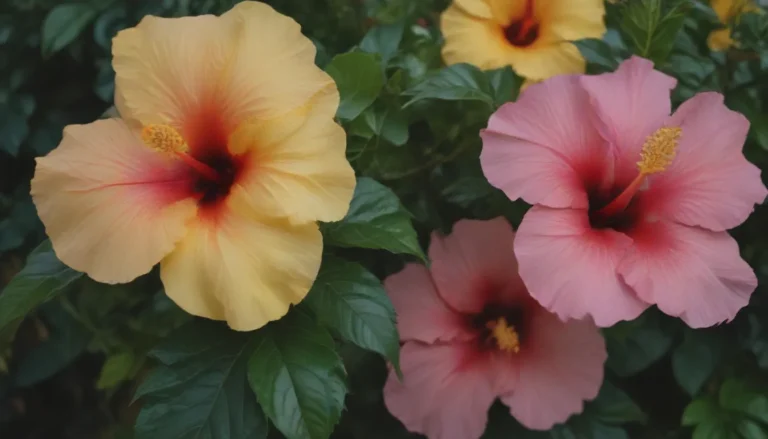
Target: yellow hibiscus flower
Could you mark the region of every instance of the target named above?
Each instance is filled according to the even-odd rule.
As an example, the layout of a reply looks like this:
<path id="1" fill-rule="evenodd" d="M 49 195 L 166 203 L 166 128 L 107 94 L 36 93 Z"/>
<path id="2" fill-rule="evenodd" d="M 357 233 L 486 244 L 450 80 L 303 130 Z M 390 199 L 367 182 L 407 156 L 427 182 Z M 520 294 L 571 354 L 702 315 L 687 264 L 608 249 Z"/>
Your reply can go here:
<path id="1" fill-rule="evenodd" d="M 190 314 L 225 321 L 235 330 L 253 330 L 281 317 L 305 297 L 319 270 L 323 243 L 316 221 L 336 221 L 346 215 L 355 184 L 354 172 L 345 158 L 346 138 L 343 129 L 333 120 L 340 98 L 333 80 L 314 64 L 315 46 L 301 34 L 299 24 L 262 3 L 244 1 L 220 17 L 210 15 L 172 19 L 146 17 L 134 28 L 121 31 L 113 40 L 113 63 L 116 74 L 116 106 L 121 117 L 66 127 L 59 147 L 38 161 L 32 184 L 32 196 L 57 256 L 66 264 L 104 283 L 128 282 L 160 264 L 160 273 L 167 295 Z"/>
<path id="2" fill-rule="evenodd" d="M 441 54 L 447 64 L 469 63 L 483 69 L 494 69 L 509 65 L 521 76 L 534 81 L 539 81 L 558 74 L 581 73 L 585 68 L 585 61 L 572 41 L 585 38 L 601 38 L 606 30 L 603 19 L 605 12 L 603 0 L 455 0 L 441 16 L 441 29 L 446 40 Z"/>
<path id="3" fill-rule="evenodd" d="M 734 44 L 734 40 L 731 37 L 731 26 L 736 23 L 740 15 L 750 12 L 758 12 L 762 10 L 751 0 L 711 0 L 711 6 L 720 20 L 726 27 L 711 32 L 708 38 L 708 45 L 712 51 L 718 51 L 726 50 Z"/>

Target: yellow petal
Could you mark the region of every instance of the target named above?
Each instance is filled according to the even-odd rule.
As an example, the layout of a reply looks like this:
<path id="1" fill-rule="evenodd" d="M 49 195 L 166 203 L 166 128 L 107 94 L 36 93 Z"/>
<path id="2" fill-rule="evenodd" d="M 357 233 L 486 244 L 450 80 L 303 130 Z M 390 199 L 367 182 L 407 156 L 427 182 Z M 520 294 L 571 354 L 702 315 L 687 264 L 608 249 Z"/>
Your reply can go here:
<path id="1" fill-rule="evenodd" d="M 510 64 L 509 55 L 511 50 L 502 32 L 501 26 L 493 20 L 486 20 L 477 18 L 466 13 L 454 3 L 441 14 L 440 25 L 446 42 L 442 50 L 442 55 L 446 64 L 469 63 L 483 69 L 493 69 L 505 66 Z"/>
<path id="2" fill-rule="evenodd" d="M 730 29 L 726 28 L 713 31 L 708 35 L 707 43 L 710 49 L 714 51 L 721 51 L 726 50 L 731 47 L 734 43 L 734 41 L 731 37 Z"/>
<path id="3" fill-rule="evenodd" d="M 602 38 L 606 31 L 606 27 L 604 23 L 605 7 L 603 0 L 552 0 L 544 2 L 537 1 L 537 13 L 541 15 L 542 25 L 542 38 L 554 44 L 564 41 L 573 41 L 586 38 Z"/>
<path id="4" fill-rule="evenodd" d="M 216 221 L 199 221 L 190 227 L 190 233 L 161 264 L 161 276 L 167 295 L 182 308 L 191 314 L 217 320 L 226 320 L 231 328 L 242 331 L 254 330 L 286 314 L 291 304 L 299 303 L 307 294 L 317 274 L 321 262 L 322 237 L 315 223 L 292 225 L 285 220 L 263 218 L 249 206 L 235 188 L 229 199 L 226 212 Z"/>
<path id="5" fill-rule="evenodd" d="M 311 41 L 301 34 L 300 27 L 294 20 L 278 13 L 268 5 L 257 2 L 242 2 L 220 17 L 210 16 L 172 18 L 146 17 L 134 28 L 120 32 L 113 41 L 114 66 L 116 74 L 116 99 L 122 116 L 136 120 L 142 124 L 168 124 L 180 130 L 188 141 L 196 143 L 195 136 L 214 128 L 228 135 L 244 120 L 254 117 L 274 117 L 302 105 L 321 90 L 333 83 L 332 79 L 314 64 L 315 48 Z"/>
<path id="6" fill-rule="evenodd" d="M 486 0 L 455 0 L 455 4 L 466 13 L 480 19 L 493 19 L 494 17 L 493 10 Z"/>
<path id="7" fill-rule="evenodd" d="M 86 273 L 97 281 L 109 283 L 127 282 L 147 272 L 173 249 L 186 232 L 185 222 L 197 212 L 194 201 L 186 198 L 188 172 L 173 160 L 147 148 L 122 120 L 115 119 L 97 121 L 87 125 L 73 125 L 65 128 L 62 143 L 46 157 L 38 158 L 35 174 L 31 184 L 32 197 L 57 255 L 64 263 L 75 269 Z"/>
<path id="8" fill-rule="evenodd" d="M 249 151 L 250 162 L 238 182 L 250 201 L 263 215 L 285 217 L 295 223 L 318 221 L 338 221 L 344 217 L 351 201 L 356 181 L 354 172 L 345 156 L 346 138 L 344 130 L 332 120 L 338 101 L 338 94 L 335 88 L 330 87 L 304 106 L 275 119 L 256 120 L 243 124 L 230 139 L 230 148 L 235 155 Z"/>

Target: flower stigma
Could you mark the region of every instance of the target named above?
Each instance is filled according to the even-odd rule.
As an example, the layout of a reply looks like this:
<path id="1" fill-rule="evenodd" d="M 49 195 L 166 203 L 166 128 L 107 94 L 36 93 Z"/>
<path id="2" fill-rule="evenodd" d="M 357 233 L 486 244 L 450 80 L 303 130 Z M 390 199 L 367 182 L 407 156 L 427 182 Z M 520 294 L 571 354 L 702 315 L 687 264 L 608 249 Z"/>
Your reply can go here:
<path id="1" fill-rule="evenodd" d="M 194 169 L 206 178 L 212 181 L 219 181 L 220 177 L 218 172 L 210 166 L 194 158 L 188 154 L 189 147 L 180 133 L 175 129 L 169 125 L 157 124 L 150 124 L 142 128 L 141 136 L 144 143 L 151 148 L 157 151 L 165 153 L 173 154 L 180 159 L 187 165 Z"/>
<path id="2" fill-rule="evenodd" d="M 488 322 L 486 326 L 491 332 L 491 336 L 495 341 L 499 349 L 505 352 L 519 353 L 520 349 L 520 338 L 518 333 L 513 325 L 509 325 L 504 317 L 499 317 L 497 320 Z"/>
<path id="3" fill-rule="evenodd" d="M 623 211 L 629 204 L 645 180 L 648 175 L 663 172 L 673 161 L 682 131 L 681 127 L 662 127 L 647 137 L 642 147 L 640 155 L 641 159 L 637 164 L 639 172 L 637 176 L 619 195 L 603 208 L 596 212 L 598 216 L 609 217 Z"/>

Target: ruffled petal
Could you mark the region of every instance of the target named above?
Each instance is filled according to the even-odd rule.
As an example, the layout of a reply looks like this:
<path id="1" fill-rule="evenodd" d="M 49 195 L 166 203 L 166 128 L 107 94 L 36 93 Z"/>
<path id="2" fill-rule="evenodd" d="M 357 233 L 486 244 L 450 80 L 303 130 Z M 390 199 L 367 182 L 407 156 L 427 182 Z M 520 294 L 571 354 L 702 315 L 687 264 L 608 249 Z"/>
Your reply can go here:
<path id="1" fill-rule="evenodd" d="M 718 93 L 709 92 L 698 94 L 681 105 L 666 125 L 681 127 L 682 133 L 675 158 L 666 171 L 654 177 L 647 193 L 643 195 L 650 212 L 686 225 L 703 227 L 715 231 L 723 231 L 741 224 L 753 211 L 755 205 L 763 202 L 768 195 L 768 191 L 760 178 L 761 170 L 743 157 L 742 150 L 749 128 L 749 122 L 744 116 L 727 108 L 723 102 L 723 96 Z"/>
<path id="2" fill-rule="evenodd" d="M 675 79 L 653 69 L 653 62 L 634 56 L 628 60 L 623 62 L 615 72 L 592 76 L 582 76 L 581 83 L 588 93 L 597 117 L 595 121 L 602 135 L 610 145 L 610 151 L 615 160 L 614 172 L 619 186 L 625 185 L 637 175 L 636 163 L 639 161 L 641 148 L 647 136 L 660 127 L 671 112 L 670 92 L 676 85 Z"/>
<path id="3" fill-rule="evenodd" d="M 186 223 L 196 212 L 196 204 L 189 196 L 190 175 L 179 163 L 145 146 L 123 121 L 115 119 L 97 121 L 87 125 L 72 125 L 65 128 L 63 139 L 58 147 L 45 157 L 39 158 L 31 186 L 32 197 L 58 258 L 71 267 L 86 273 L 95 280 L 106 283 L 128 282 L 147 272 L 175 247 L 176 243 L 187 233 Z"/>
<path id="4" fill-rule="evenodd" d="M 293 225 L 284 220 L 264 218 L 245 201 L 235 188 L 220 215 L 214 219 L 202 219 L 190 226 L 190 232 L 170 255 L 163 260 L 161 266 L 161 278 L 168 296 L 183 309 L 191 314 L 216 320 L 225 320 L 232 329 L 243 331 L 254 330 L 286 314 L 290 305 L 299 303 L 307 294 L 316 277 L 320 265 L 322 252 L 322 237 L 316 224 Z"/>
<path id="5" fill-rule="evenodd" d="M 461 7 L 467 2 L 454 3 L 443 12 L 440 18 L 440 27 L 445 39 L 445 44 L 442 49 L 442 56 L 446 64 L 468 63 L 483 69 L 493 69 L 509 65 L 508 57 L 510 49 L 499 24 L 490 18 L 479 18 Z"/>
<path id="6" fill-rule="evenodd" d="M 468 356 L 471 346 L 459 343 L 435 345 L 426 345 L 415 342 L 407 342 L 401 350 L 402 383 L 392 371 L 384 388 L 384 400 L 389 411 L 404 424 L 408 430 L 426 435 L 429 439 L 479 439 L 484 430 L 487 422 L 487 413 L 497 395 L 493 390 L 489 370 L 483 362 L 472 361 Z"/>
<path id="7" fill-rule="evenodd" d="M 515 245 L 515 253 L 518 259 L 520 274 L 531 295 L 547 309 L 564 319 L 572 318 L 580 319 L 590 315 L 600 327 L 610 326 L 622 320 L 631 320 L 640 315 L 648 306 L 637 298 L 632 290 L 619 277 L 616 270 L 618 265 L 632 244 L 632 240 L 624 234 L 609 229 L 593 230 L 590 226 L 586 211 L 548 208 L 534 205 L 526 214 L 518 230 Z"/>
<path id="8" fill-rule="evenodd" d="M 573 41 L 586 38 L 602 38 L 606 30 L 604 21 L 605 9 L 604 0 L 550 0 L 536 2 L 537 12 L 543 22 L 547 23 L 543 37 L 547 37 L 549 32 L 559 41 Z"/>
<path id="9" fill-rule="evenodd" d="M 757 284 L 756 276 L 748 264 L 740 257 L 737 243 L 725 232 L 715 232 L 665 221 L 641 223 L 632 233 L 635 244 L 619 265 L 619 273 L 644 301 L 656 305 L 667 314 L 680 317 L 693 328 L 707 327 L 733 319 L 739 310 L 746 305 Z"/>
<path id="10" fill-rule="evenodd" d="M 113 41 L 113 63 L 116 74 L 116 101 L 121 115 L 142 124 L 169 124 L 180 130 L 193 148 L 210 146 L 209 143 L 222 144 L 240 123 L 253 117 L 272 118 L 302 105 L 321 90 L 334 86 L 331 78 L 314 64 L 316 49 L 310 40 L 302 35 L 298 23 L 260 2 L 241 2 L 220 17 L 210 16 L 171 18 L 145 17 L 137 26 L 120 32 Z"/>
<path id="11" fill-rule="evenodd" d="M 480 312 L 489 303 L 504 304 L 513 300 L 517 297 L 526 296 L 526 290 L 517 272 L 517 264 L 513 248 L 515 234 L 510 224 L 502 216 L 489 221 L 463 220 L 456 223 L 451 234 L 444 237 L 437 233 L 433 234 L 429 250 L 431 274 L 440 296 L 454 309 L 466 313 Z"/>
<path id="12" fill-rule="evenodd" d="M 513 391 L 501 397 L 502 402 L 509 406 L 512 414 L 520 423 L 530 429 L 543 430 L 550 429 L 554 424 L 566 421 L 570 416 L 581 412 L 585 401 L 593 399 L 597 396 L 603 380 L 603 365 L 607 358 L 607 353 L 604 341 L 597 328 L 591 322 L 573 320 L 565 323 L 552 314 L 544 312 L 537 312 L 532 320 L 529 338 L 526 343 L 526 351 L 520 353 L 519 370 L 519 380 Z"/>
<path id="13" fill-rule="evenodd" d="M 252 203 L 265 215 L 285 217 L 296 223 L 314 221 L 337 221 L 343 218 L 348 210 L 353 194 L 356 181 L 354 171 L 345 157 L 346 137 L 344 130 L 333 120 L 340 98 L 335 87 L 329 87 L 302 106 L 275 119 L 254 119 L 241 125 L 229 140 L 230 151 L 234 154 L 248 153 L 249 160 L 238 182 Z"/>
<path id="14" fill-rule="evenodd" d="M 586 208 L 588 203 L 584 180 L 601 173 L 606 150 L 597 130 L 593 127 L 591 111 L 586 94 L 579 85 L 577 76 L 561 76 L 539 83 L 530 85 L 517 102 L 504 104 L 490 119 L 488 128 L 481 133 L 483 147 L 480 159 L 483 170 L 490 183 L 504 191 L 511 200 L 522 198 L 530 204 L 541 204 L 551 207 L 567 207 Z"/>
<path id="15" fill-rule="evenodd" d="M 386 278 L 384 286 L 395 308 L 399 333 L 402 340 L 415 340 L 428 343 L 432 343 L 438 340 L 445 341 L 472 336 L 467 331 L 466 323 L 464 317 L 448 308 L 438 294 L 428 270 L 422 265 L 412 263 L 406 265 L 403 270 Z"/>

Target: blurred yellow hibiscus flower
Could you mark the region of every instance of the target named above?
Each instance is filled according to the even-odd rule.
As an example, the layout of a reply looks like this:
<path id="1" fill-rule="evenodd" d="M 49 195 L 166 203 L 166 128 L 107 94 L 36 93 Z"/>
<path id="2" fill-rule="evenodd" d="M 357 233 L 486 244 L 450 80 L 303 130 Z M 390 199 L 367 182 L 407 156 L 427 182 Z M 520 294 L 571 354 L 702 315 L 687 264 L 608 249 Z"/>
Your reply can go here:
<path id="1" fill-rule="evenodd" d="M 718 51 L 726 50 L 734 44 L 734 40 L 731 37 L 731 28 L 737 21 L 742 14 L 750 12 L 758 12 L 762 10 L 751 0 L 711 0 L 711 6 L 720 20 L 726 27 L 711 32 L 708 38 L 708 45 L 711 50 Z"/>
<path id="2" fill-rule="evenodd" d="M 587 38 L 601 38 L 606 30 L 604 22 L 605 9 L 603 0 L 455 0 L 441 16 L 441 29 L 446 40 L 441 54 L 447 64 L 469 63 L 483 69 L 494 69 L 509 65 L 520 75 L 532 81 L 539 81 L 559 74 L 580 73 L 585 70 L 585 61 L 571 41 Z"/>

